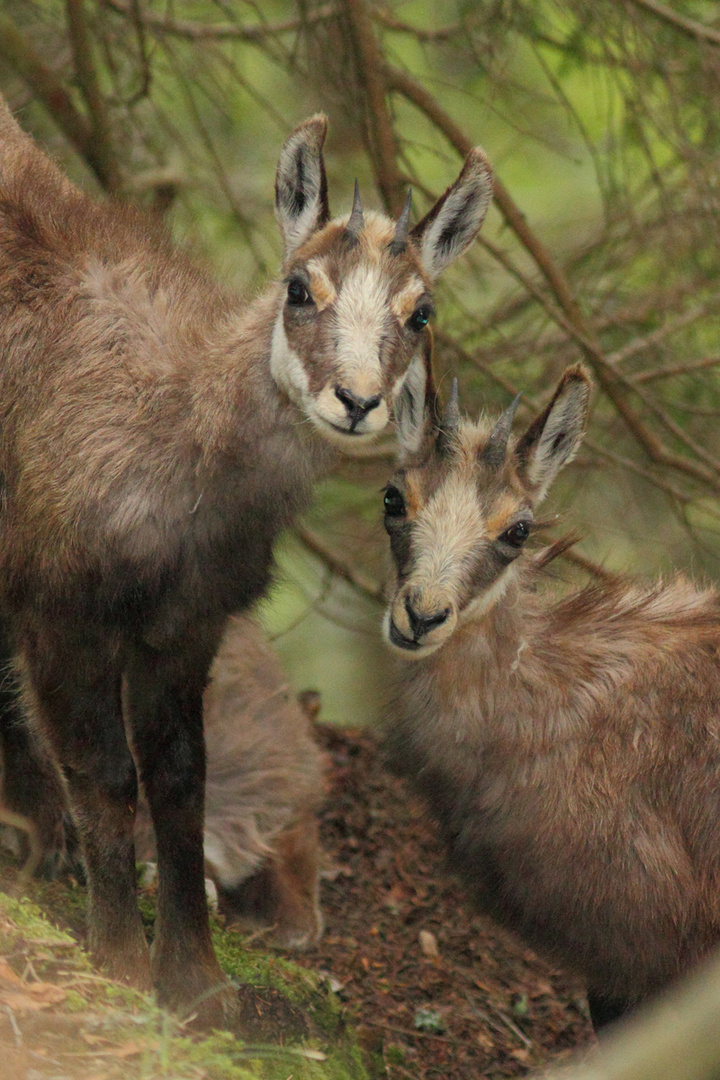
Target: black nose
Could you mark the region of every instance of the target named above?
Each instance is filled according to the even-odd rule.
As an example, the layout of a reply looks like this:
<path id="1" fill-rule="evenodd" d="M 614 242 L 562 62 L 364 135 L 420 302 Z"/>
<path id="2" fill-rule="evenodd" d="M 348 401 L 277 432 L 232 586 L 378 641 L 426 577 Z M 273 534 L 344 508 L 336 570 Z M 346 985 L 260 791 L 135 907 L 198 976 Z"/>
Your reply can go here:
<path id="1" fill-rule="evenodd" d="M 380 394 L 370 398 L 359 398 L 348 390 L 342 387 L 335 387 L 335 396 L 343 403 L 350 419 L 350 431 L 354 431 L 356 426 L 366 415 L 380 404 L 381 400 Z"/>
<path id="2" fill-rule="evenodd" d="M 433 615 L 420 615 L 415 612 L 410 602 L 409 596 L 405 599 L 405 607 L 413 634 L 416 641 L 425 634 L 435 627 L 444 623 L 451 613 L 451 609 L 447 608 Z"/>

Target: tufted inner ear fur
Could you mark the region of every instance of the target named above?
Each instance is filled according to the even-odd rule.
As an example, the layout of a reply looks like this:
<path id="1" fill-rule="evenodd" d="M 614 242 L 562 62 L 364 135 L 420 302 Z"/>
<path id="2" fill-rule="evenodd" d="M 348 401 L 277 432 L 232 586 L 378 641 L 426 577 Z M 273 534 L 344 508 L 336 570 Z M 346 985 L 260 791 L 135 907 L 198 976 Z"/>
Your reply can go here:
<path id="1" fill-rule="evenodd" d="M 538 502 L 544 498 L 550 485 L 558 473 L 575 455 L 584 435 L 592 384 L 588 371 L 582 363 L 567 368 L 548 406 L 533 422 L 516 446 L 515 452 L 521 475 L 535 491 L 535 497 Z"/>
<path id="2" fill-rule="evenodd" d="M 411 238 L 418 247 L 423 268 L 428 277 L 433 281 L 468 248 L 480 230 L 492 198 L 493 184 L 492 171 L 483 151 L 478 147 L 471 151 L 459 176 L 429 212 L 411 231 Z"/>
<path id="3" fill-rule="evenodd" d="M 298 126 L 287 139 L 282 148 L 277 168 L 275 185 L 276 201 L 276 215 L 284 240 L 286 258 L 329 220 L 329 212 L 326 176 L 322 152 L 327 130 L 327 118 L 322 114 L 317 114 Z"/>

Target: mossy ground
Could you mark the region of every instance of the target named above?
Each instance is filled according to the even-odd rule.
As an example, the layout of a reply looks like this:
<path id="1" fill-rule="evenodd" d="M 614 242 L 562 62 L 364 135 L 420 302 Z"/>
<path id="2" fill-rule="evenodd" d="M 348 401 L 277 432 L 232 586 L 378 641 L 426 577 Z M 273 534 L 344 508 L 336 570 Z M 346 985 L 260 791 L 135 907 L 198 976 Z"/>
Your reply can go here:
<path id="1" fill-rule="evenodd" d="M 239 987 L 241 1005 L 248 994 L 247 1011 L 254 1023 L 248 1023 L 246 1042 L 225 1031 L 203 1036 L 158 1006 L 153 997 L 115 984 L 95 971 L 77 938 L 68 928 L 83 925 L 84 889 L 71 883 L 30 883 L 23 898 L 9 895 L 17 872 L 4 862 L 0 870 L 0 918 L 0 1054 L 3 1080 L 66 1078 L 70 1080 L 292 1080 L 368 1080 L 365 1062 L 339 1003 L 321 977 L 274 955 L 245 947 L 241 934 L 224 930 L 218 921 L 212 932 L 222 968 Z"/>

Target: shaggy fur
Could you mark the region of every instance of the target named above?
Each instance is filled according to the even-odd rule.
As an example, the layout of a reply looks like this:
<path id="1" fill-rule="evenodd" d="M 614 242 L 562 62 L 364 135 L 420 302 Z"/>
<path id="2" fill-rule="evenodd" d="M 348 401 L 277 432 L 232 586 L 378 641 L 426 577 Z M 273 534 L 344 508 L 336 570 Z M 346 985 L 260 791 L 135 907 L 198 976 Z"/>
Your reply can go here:
<path id="1" fill-rule="evenodd" d="M 395 652 L 415 661 L 398 663 L 388 742 L 395 765 L 426 797 L 439 823 L 453 863 L 480 908 L 586 979 L 597 1023 L 659 989 L 705 954 L 720 936 L 720 594 L 682 579 L 646 586 L 611 577 L 556 601 L 537 585 L 545 558 L 508 550 L 500 538 L 519 517 L 531 520 L 533 507 L 563 462 L 551 461 L 566 434 L 576 448 L 582 433 L 587 395 L 571 387 L 587 379 L 577 367 L 567 374 L 548 409 L 494 470 L 482 464 L 489 426 L 460 423 L 450 449 L 441 454 L 427 427 L 422 451 L 393 480 L 409 497 L 403 523 L 387 522 L 391 534 L 405 528 L 408 558 L 398 560 L 399 579 L 386 624 L 399 626 Z M 452 606 L 454 617 L 401 645 L 409 630 L 397 616 L 399 591 L 420 611 Z M 439 492 L 444 492 L 451 521 L 478 525 L 474 545 L 449 527 L 441 534 L 426 527 L 425 514 L 435 514 Z M 430 575 L 430 561 L 444 572 Z"/>
<path id="2" fill-rule="evenodd" d="M 345 449 L 383 429 L 409 364 L 419 362 L 427 331 L 412 318 L 401 325 L 392 311 L 393 296 L 419 277 L 428 290 L 441 260 L 462 252 L 477 231 L 492 185 L 483 154 L 472 153 L 456 184 L 435 210 L 436 240 L 420 234 L 391 254 L 382 245 L 395 234 L 392 221 L 349 235 L 344 222 L 329 222 L 322 149 L 326 118 L 313 117 L 291 134 L 282 150 L 276 180 L 276 212 L 285 243 L 284 281 L 274 283 L 246 309 L 171 244 L 160 226 L 127 206 L 94 203 L 74 188 L 19 129 L 2 102 L 0 120 L 0 604 L 28 709 L 66 785 L 88 875 L 90 948 L 112 975 L 148 988 L 153 981 L 165 1003 L 198 1011 L 202 1023 L 219 1023 L 236 1002 L 220 971 L 210 940 L 203 875 L 203 802 L 205 765 L 201 700 L 228 615 L 250 606 L 269 584 L 274 539 L 309 498 L 313 481 L 331 461 L 330 443 Z M 354 322 L 383 305 L 385 332 L 367 365 L 335 364 L 335 341 L 354 339 L 333 305 L 315 305 L 305 263 L 319 258 L 339 298 L 351 278 L 361 285 L 345 298 Z M 158 846 L 158 912 L 151 964 L 136 903 L 133 835 L 139 778 L 149 803 Z"/>

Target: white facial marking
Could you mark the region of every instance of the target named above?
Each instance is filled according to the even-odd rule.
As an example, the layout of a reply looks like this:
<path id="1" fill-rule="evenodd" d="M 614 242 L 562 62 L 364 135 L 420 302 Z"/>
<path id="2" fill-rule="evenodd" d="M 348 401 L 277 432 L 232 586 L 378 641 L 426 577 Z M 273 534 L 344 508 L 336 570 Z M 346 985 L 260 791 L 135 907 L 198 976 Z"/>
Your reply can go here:
<path id="1" fill-rule="evenodd" d="M 285 331 L 283 309 L 281 308 L 278 314 L 273 330 L 271 346 L 270 365 L 271 373 L 276 383 L 290 398 L 294 403 L 306 409 L 309 398 L 309 381 L 301 360 L 298 354 L 290 348 Z"/>
<path id="2" fill-rule="evenodd" d="M 380 349 L 383 335 L 388 328 L 389 312 L 387 282 L 379 267 L 363 264 L 351 271 L 342 285 L 335 309 L 335 319 L 337 331 L 337 366 L 338 378 L 344 387 L 360 397 L 371 397 L 380 392 L 382 385 L 382 373 L 380 363 Z"/>
<path id="3" fill-rule="evenodd" d="M 470 559 L 484 530 L 484 521 L 479 505 L 473 475 L 451 474 L 431 498 L 418 520 L 412 540 L 412 548 L 415 555 L 415 568 L 411 579 L 416 590 L 443 593 L 455 604 Z"/>

